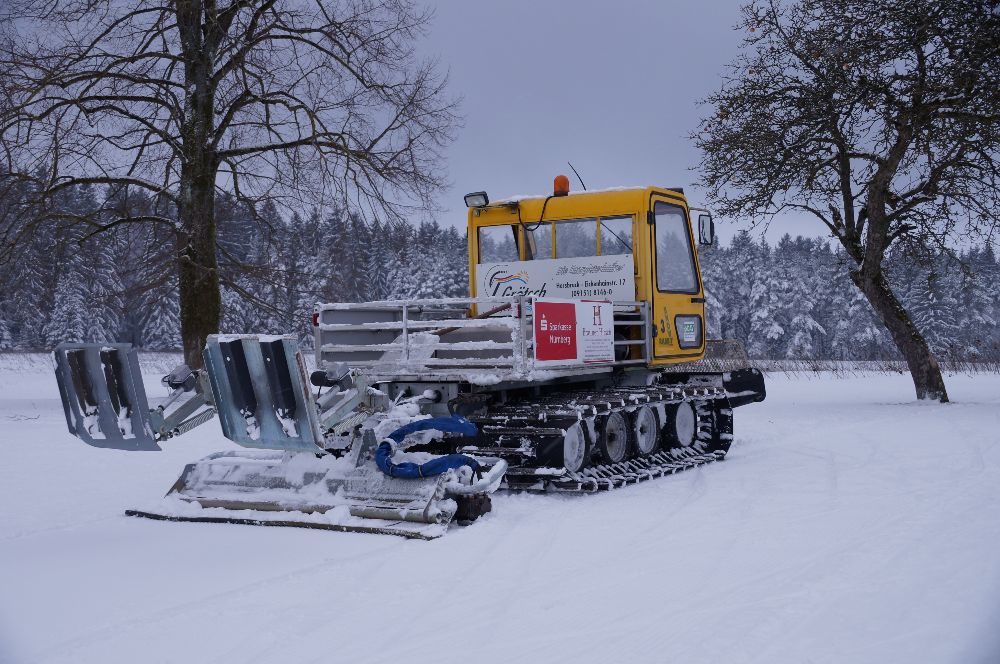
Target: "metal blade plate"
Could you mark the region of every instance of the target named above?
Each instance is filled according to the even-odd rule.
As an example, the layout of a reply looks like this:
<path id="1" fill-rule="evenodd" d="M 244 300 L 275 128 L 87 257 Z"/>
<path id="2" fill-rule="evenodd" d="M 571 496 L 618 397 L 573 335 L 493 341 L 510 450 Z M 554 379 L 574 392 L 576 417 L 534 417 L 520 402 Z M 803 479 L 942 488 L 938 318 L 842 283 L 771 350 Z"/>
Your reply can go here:
<path id="1" fill-rule="evenodd" d="M 278 450 L 319 452 L 322 439 L 317 411 L 296 339 L 292 336 L 212 335 L 208 339 L 204 353 L 205 362 L 224 435 L 229 439 L 245 447 Z"/>
<path id="2" fill-rule="evenodd" d="M 136 352 L 130 344 L 98 344 L 63 342 L 54 351 L 55 371 L 69 431 L 88 444 L 97 447 L 127 450 L 159 450 L 150 425 L 148 405 Z"/>

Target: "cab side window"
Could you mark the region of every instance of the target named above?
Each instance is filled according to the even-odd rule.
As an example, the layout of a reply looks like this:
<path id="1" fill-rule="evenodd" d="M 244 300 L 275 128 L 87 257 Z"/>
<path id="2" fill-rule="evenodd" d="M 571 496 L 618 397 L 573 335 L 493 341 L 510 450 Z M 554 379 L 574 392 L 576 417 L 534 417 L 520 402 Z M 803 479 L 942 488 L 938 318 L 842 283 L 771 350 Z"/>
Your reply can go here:
<path id="1" fill-rule="evenodd" d="M 512 225 L 503 225 L 501 226 L 488 226 L 479 228 L 479 263 L 510 262 L 519 260 L 517 240 L 517 227 Z"/>
<path id="2" fill-rule="evenodd" d="M 633 216 L 624 216 L 620 217 L 607 217 L 600 220 L 601 255 L 621 255 L 633 253 L 633 242 L 632 238 L 633 222 Z"/>
<path id="3" fill-rule="evenodd" d="M 535 260 L 550 259 L 553 257 L 552 250 L 552 222 L 543 222 L 536 224 L 528 224 L 524 225 L 526 241 L 525 260 Z"/>
<path id="4" fill-rule="evenodd" d="M 579 220 L 556 222 L 555 229 L 556 258 L 569 258 L 597 256 L 597 220 L 593 218 Z"/>
<path id="5" fill-rule="evenodd" d="M 656 200 L 654 207 L 656 248 L 656 269 L 657 289 L 662 292 L 697 293 L 699 287 L 686 217 L 682 207 Z"/>

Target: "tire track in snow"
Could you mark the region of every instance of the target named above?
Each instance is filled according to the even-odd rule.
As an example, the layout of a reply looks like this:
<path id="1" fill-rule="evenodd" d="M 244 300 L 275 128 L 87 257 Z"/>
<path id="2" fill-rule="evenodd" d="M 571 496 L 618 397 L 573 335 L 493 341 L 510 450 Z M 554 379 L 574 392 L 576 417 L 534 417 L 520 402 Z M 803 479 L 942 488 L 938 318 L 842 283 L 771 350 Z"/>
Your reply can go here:
<path id="1" fill-rule="evenodd" d="M 300 581 L 305 577 L 329 568 L 332 563 L 342 564 L 364 559 L 373 559 L 373 564 L 393 551 L 392 545 L 387 543 L 375 549 L 344 557 L 329 557 L 310 565 L 259 579 L 189 601 L 171 605 L 131 618 L 108 623 L 83 635 L 54 645 L 39 652 L 35 661 L 42 662 L 73 653 L 83 647 L 120 638 L 122 634 L 154 623 L 160 624 L 178 617 L 188 617 L 195 612 L 210 612 L 213 605 L 245 597 L 255 592 L 270 589 L 289 582 Z M 377 535 L 357 535 L 362 537 L 383 538 Z M 315 533 L 322 537 L 330 537 L 330 533 Z M 241 528 L 245 526 L 226 525 L 225 527 Z M 157 528 L 166 525 L 157 523 Z M 201 523 L 194 526 L 202 527 Z"/>

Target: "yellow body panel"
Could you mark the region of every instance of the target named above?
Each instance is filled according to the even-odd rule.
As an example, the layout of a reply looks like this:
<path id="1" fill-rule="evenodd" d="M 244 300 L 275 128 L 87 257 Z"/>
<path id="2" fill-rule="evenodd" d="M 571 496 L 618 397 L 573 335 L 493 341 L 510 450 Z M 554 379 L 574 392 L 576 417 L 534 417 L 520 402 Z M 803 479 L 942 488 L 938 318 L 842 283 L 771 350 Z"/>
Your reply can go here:
<path id="1" fill-rule="evenodd" d="M 518 251 L 521 260 L 525 260 L 525 243 L 524 224 L 531 226 L 540 221 L 555 222 L 555 248 L 559 241 L 559 221 L 631 215 L 635 288 L 635 301 L 649 302 L 651 319 L 655 326 L 652 366 L 697 360 L 704 356 L 704 292 L 698 260 L 696 239 L 692 231 L 687 202 L 683 194 L 668 189 L 649 187 L 592 192 L 571 193 L 565 196 L 531 198 L 494 203 L 482 208 L 470 208 L 468 215 L 470 297 L 477 297 L 477 268 L 479 264 L 479 229 L 490 226 L 517 225 Z M 698 286 L 686 292 L 663 292 L 657 287 L 655 225 L 649 220 L 656 201 L 682 208 Z M 701 321 L 701 344 L 696 348 L 680 348 L 676 316 L 698 316 Z M 540 218 L 544 207 L 544 219 Z"/>

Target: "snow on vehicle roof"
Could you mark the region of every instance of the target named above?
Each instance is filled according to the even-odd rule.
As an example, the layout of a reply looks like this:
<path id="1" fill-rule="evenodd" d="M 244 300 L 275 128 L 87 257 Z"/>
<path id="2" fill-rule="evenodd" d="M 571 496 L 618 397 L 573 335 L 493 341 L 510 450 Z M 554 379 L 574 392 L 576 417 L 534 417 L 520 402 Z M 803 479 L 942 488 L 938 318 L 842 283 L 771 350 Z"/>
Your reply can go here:
<path id="1" fill-rule="evenodd" d="M 635 185 L 633 186 L 618 186 L 599 189 L 595 189 L 580 191 L 570 191 L 569 196 L 584 194 L 604 193 L 622 191 L 639 190 L 648 188 L 648 186 L 641 186 Z M 552 194 L 547 194 L 524 195 L 515 195 L 500 199 L 492 202 L 492 204 L 500 204 L 517 202 L 528 199 L 535 199 L 546 198 Z"/>

